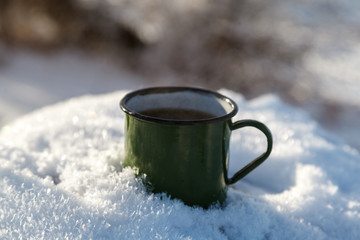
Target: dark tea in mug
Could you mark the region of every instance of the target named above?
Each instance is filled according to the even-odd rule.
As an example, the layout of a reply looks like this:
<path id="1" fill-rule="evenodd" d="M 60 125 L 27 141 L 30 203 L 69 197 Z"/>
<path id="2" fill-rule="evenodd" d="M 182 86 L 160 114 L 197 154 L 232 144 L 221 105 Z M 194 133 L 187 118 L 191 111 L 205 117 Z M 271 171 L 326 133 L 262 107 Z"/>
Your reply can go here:
<path id="1" fill-rule="evenodd" d="M 197 120 L 210 119 L 216 117 L 215 115 L 203 111 L 187 109 L 173 108 L 154 108 L 156 109 L 152 109 L 139 112 L 142 115 L 148 116 L 156 118 L 172 120 Z"/>

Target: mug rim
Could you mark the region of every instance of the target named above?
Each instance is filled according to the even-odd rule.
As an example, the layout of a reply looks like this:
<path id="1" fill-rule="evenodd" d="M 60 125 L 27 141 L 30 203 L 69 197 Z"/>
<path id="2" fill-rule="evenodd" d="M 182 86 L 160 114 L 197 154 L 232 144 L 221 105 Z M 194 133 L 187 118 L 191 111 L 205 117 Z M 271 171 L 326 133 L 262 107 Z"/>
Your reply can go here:
<path id="1" fill-rule="evenodd" d="M 156 87 L 142 88 L 128 93 L 121 99 L 120 103 L 120 107 L 125 113 L 138 119 L 144 120 L 152 122 L 159 123 L 174 125 L 189 125 L 210 123 L 228 120 L 235 116 L 238 111 L 237 104 L 231 99 L 215 91 L 210 90 L 202 88 L 193 87 L 173 86 L 159 86 L 161 87 Z M 150 93 L 165 93 L 180 92 L 182 91 L 191 91 L 197 93 L 204 93 L 213 95 L 218 98 L 226 102 L 230 105 L 232 109 L 229 113 L 219 116 L 212 118 L 205 119 L 187 120 L 183 120 L 159 118 L 145 115 L 141 114 L 135 110 L 131 109 L 126 105 L 127 101 L 134 97 L 138 95 L 144 95 Z"/>

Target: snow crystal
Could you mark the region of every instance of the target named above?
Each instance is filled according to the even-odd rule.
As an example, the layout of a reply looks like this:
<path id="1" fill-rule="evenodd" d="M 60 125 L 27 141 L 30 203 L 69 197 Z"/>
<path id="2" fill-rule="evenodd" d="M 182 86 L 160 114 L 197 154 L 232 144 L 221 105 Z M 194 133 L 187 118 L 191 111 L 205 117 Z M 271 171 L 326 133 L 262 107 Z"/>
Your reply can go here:
<path id="1" fill-rule="evenodd" d="M 276 95 L 265 95 L 248 102 L 239 94 L 226 90 L 220 91 L 235 100 L 239 107 L 239 113 L 233 120 L 249 118 L 264 122 L 272 131 L 274 139 L 273 153 L 266 162 L 243 179 L 229 188 L 227 201 L 223 207 L 215 206 L 208 210 L 184 205 L 180 200 L 173 200 L 163 194 L 152 194 L 147 192 L 140 178 L 136 178 L 132 169 L 122 167 L 124 136 L 124 116 L 119 107 L 119 102 L 126 92 L 122 91 L 98 96 L 85 96 L 41 109 L 19 119 L 1 130 L 0 135 L 0 239 L 149 239 L 356 239 L 360 239 L 360 158 L 359 153 L 327 133 L 302 111 L 286 106 Z M 234 131 L 232 136 L 229 175 L 233 174 L 247 162 L 265 150 L 266 140 L 262 134 L 251 128 Z"/>

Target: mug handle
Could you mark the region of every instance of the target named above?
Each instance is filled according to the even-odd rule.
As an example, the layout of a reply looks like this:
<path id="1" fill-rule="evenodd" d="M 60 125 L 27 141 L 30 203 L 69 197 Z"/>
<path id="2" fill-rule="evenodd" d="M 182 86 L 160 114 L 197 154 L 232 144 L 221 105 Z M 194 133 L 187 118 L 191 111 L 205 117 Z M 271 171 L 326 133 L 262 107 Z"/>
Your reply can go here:
<path id="1" fill-rule="evenodd" d="M 270 131 L 263 123 L 253 120 L 242 120 L 238 121 L 235 121 L 237 122 L 231 124 L 230 128 L 232 131 L 238 129 L 249 126 L 254 127 L 258 129 L 263 133 L 264 133 L 267 139 L 267 150 L 261 155 L 248 164 L 240 170 L 233 175 L 233 177 L 229 178 L 226 179 L 226 184 L 228 185 L 232 184 L 236 182 L 244 177 L 253 170 L 266 160 L 269 156 L 272 150 L 272 146 L 273 142 L 272 135 Z"/>

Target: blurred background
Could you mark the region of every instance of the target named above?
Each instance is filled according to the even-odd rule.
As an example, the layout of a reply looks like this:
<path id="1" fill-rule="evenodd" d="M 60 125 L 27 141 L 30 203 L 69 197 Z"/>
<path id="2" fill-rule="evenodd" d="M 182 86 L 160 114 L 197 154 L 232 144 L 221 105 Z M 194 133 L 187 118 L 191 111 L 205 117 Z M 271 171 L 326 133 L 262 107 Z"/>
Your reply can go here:
<path id="1" fill-rule="evenodd" d="M 250 0 L 225 0 L 221 1 L 201 0 L 146 0 L 0 0 L 0 128 L 20 116 L 35 109 L 70 98 L 86 94 L 99 94 L 124 89 L 130 89 L 158 85 L 189 85 L 209 88 L 214 90 L 225 88 L 241 93 L 249 100 L 263 94 L 276 94 L 287 103 L 303 109 L 329 131 L 342 138 L 355 148 L 360 149 L 360 141 L 356 138 L 360 133 L 360 49 L 360 0 L 321 0 L 317 1 L 301 0 Z"/>

